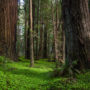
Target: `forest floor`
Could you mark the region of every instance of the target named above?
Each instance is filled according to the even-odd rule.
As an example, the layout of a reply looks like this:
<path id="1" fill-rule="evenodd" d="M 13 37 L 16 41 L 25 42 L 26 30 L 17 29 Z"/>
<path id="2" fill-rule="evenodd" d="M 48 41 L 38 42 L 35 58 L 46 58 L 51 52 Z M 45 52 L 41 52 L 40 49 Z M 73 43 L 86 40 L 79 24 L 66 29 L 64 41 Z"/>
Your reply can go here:
<path id="1" fill-rule="evenodd" d="M 1 63 L 0 68 L 0 90 L 90 90 L 90 70 L 89 70 L 84 74 L 77 75 L 77 79 L 73 80 L 68 79 L 70 78 L 64 77 L 53 77 L 53 70 L 55 67 L 55 63 L 53 62 L 49 62 L 45 59 L 37 61 L 35 61 L 35 65 L 34 68 L 31 68 L 29 67 L 30 65 L 28 60 L 25 60 L 21 58 L 19 62 L 9 62 L 3 65 Z"/>

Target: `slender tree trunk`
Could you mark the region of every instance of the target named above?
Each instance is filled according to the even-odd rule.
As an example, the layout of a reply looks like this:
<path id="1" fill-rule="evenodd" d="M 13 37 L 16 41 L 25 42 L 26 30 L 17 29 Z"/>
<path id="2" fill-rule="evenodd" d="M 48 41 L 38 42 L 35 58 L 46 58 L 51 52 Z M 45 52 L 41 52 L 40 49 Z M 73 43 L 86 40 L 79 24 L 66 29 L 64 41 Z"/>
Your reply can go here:
<path id="1" fill-rule="evenodd" d="M 28 14 L 27 8 L 28 8 L 26 4 L 28 3 L 26 1 L 25 3 L 25 57 L 26 59 L 30 59 L 30 17 L 28 17 L 27 13 Z"/>
<path id="2" fill-rule="evenodd" d="M 45 25 L 44 34 L 44 44 L 43 42 L 44 46 L 43 44 L 44 48 L 43 53 L 43 58 L 47 58 L 48 57 L 47 54 L 47 29 Z"/>
<path id="3" fill-rule="evenodd" d="M 43 20 L 41 18 L 41 23 L 42 25 L 40 29 L 40 36 L 39 49 L 39 56 L 38 54 L 39 58 L 43 58 L 43 30 L 44 32 L 43 27 Z"/>
<path id="4" fill-rule="evenodd" d="M 25 3 L 25 57 L 27 60 L 27 13 L 26 2 Z"/>
<path id="5" fill-rule="evenodd" d="M 30 62 L 30 66 L 33 67 L 34 65 L 34 57 L 33 44 L 33 21 L 32 8 L 32 0 L 30 0 L 30 60 L 31 58 Z"/>
<path id="6" fill-rule="evenodd" d="M 52 4 L 52 16 L 53 24 L 54 30 L 53 28 L 54 36 L 54 43 L 55 55 L 55 59 L 57 63 L 59 59 L 58 56 L 58 50 L 57 37 L 57 27 L 56 20 L 54 14 L 54 9 Z"/>
<path id="7" fill-rule="evenodd" d="M 63 61 L 65 64 L 65 35 L 64 28 L 62 28 L 63 30 Z M 63 26 L 62 25 L 62 27 L 63 27 Z"/>
<path id="8" fill-rule="evenodd" d="M 39 47 L 39 34 L 38 36 L 39 28 L 39 7 L 40 3 L 39 5 L 39 0 L 38 0 L 38 4 L 37 11 L 37 29 L 36 33 L 37 33 L 36 46 L 36 59 L 38 59 L 38 55 L 39 51 L 38 53 Z"/>
<path id="9" fill-rule="evenodd" d="M 33 23 L 33 43 L 34 53 L 34 57 L 36 56 L 36 52 L 35 49 L 36 51 L 35 47 L 36 49 L 35 44 L 35 40 L 36 42 L 35 37 L 35 27 L 36 21 L 35 23 L 36 18 L 35 13 L 36 15 L 36 5 L 34 0 L 33 0 L 32 5 L 32 9 L 33 13 L 32 11 Z"/>

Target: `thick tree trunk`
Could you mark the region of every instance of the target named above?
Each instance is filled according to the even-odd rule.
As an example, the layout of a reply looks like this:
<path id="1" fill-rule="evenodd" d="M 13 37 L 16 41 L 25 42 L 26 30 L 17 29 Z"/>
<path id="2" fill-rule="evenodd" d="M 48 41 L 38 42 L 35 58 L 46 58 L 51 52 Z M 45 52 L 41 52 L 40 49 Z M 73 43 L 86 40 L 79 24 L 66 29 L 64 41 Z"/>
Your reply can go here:
<path id="1" fill-rule="evenodd" d="M 0 18 L 1 16 L 0 21 L 0 55 L 4 55 L 11 58 L 11 59 L 15 60 L 16 58 L 16 30 L 17 16 L 17 0 L 0 0 Z"/>
<path id="2" fill-rule="evenodd" d="M 77 65 L 74 65 L 79 69 L 85 68 L 85 65 L 87 61 L 87 58 L 90 59 L 90 42 L 89 44 L 90 40 L 90 22 L 89 15 L 88 4 L 88 0 L 63 0 L 63 17 L 64 21 L 65 33 L 65 58 L 66 62 L 68 62 L 69 67 L 73 65 L 71 64 L 75 61 L 77 61 Z"/>

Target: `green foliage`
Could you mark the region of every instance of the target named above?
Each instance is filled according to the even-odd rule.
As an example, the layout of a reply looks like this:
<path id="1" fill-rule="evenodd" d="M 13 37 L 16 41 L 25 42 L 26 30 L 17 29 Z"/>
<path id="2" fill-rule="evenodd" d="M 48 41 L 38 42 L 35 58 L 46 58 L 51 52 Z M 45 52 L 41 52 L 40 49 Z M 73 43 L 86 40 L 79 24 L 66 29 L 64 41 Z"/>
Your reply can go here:
<path id="1" fill-rule="evenodd" d="M 0 90 L 5 90 L 6 88 L 6 75 L 4 74 L 5 73 L 0 70 Z"/>
<path id="2" fill-rule="evenodd" d="M 34 68 L 30 68 L 29 65 L 29 61 L 25 62 L 25 61 L 23 62 L 19 61 L 21 62 L 16 62 L 8 63 L 7 62 L 6 67 L 0 66 L 0 73 L 3 73 L 1 74 L 0 75 L 0 81 L 1 79 L 0 84 L 0 88 L 4 89 L 4 90 L 8 89 L 6 90 L 42 90 L 42 85 L 43 85 L 49 82 L 51 73 L 52 72 L 54 67 L 54 63 L 50 63 L 45 61 L 47 59 L 43 60 L 37 61 Z"/>
<path id="3" fill-rule="evenodd" d="M 55 78 L 47 84 L 45 85 L 48 86 L 48 90 L 89 90 L 90 88 L 90 70 L 86 72 L 87 73 L 77 75 L 77 78 L 70 78 L 72 77 L 68 78 L 61 77 L 59 78 Z"/>
<path id="4" fill-rule="evenodd" d="M 0 90 L 71 90 L 75 89 L 84 90 L 89 90 L 90 86 L 90 71 L 88 71 L 84 74 L 81 74 L 77 75 L 77 79 L 72 78 L 58 77 L 59 78 L 52 77 L 52 73 L 54 68 L 55 68 L 55 64 L 52 62 L 46 62 L 49 60 L 45 59 L 41 60 L 43 59 L 41 59 L 37 61 L 35 61 L 35 66 L 32 68 L 28 67 L 31 65 L 29 65 L 29 61 L 24 59 L 24 57 L 20 57 L 21 61 L 17 62 L 9 62 L 4 65 L 6 66 L 0 65 Z"/>
<path id="5" fill-rule="evenodd" d="M 4 56 L 0 56 L 0 64 L 4 64 L 8 62 L 10 62 L 12 61 Z"/>
<path id="6" fill-rule="evenodd" d="M 28 62 L 29 60 L 30 59 L 25 59 L 25 57 L 19 57 L 19 61 L 24 62 Z"/>
<path id="7" fill-rule="evenodd" d="M 61 71 L 61 75 L 71 76 L 69 77 L 73 76 L 72 77 L 76 75 L 78 73 L 79 75 L 80 71 L 76 68 L 74 67 L 77 66 L 78 60 L 73 61 L 70 65 L 67 59 L 65 63 L 65 64 L 62 65 L 59 72 Z"/>
<path id="8" fill-rule="evenodd" d="M 4 56 L 0 56 L 0 63 L 4 63 L 6 59 L 5 58 Z"/>

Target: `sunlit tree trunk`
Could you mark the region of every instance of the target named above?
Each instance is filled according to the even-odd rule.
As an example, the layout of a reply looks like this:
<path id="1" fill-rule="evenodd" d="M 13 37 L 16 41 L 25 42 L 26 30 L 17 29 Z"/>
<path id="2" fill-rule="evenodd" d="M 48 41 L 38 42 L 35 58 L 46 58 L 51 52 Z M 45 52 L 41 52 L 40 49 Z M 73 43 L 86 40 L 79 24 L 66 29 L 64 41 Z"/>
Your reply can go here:
<path id="1" fill-rule="evenodd" d="M 33 44 L 33 21 L 32 8 L 32 0 L 30 0 L 30 66 L 33 67 L 34 65 L 34 57 Z"/>

